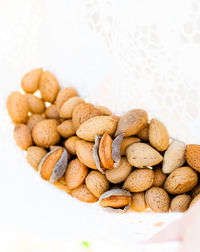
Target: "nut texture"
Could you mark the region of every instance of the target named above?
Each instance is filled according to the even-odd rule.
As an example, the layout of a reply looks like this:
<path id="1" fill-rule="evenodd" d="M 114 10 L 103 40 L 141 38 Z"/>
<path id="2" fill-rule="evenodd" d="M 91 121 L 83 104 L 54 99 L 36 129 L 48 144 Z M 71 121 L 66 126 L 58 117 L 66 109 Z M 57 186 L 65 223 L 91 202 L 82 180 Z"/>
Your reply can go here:
<path id="1" fill-rule="evenodd" d="M 167 149 L 169 144 L 169 136 L 166 128 L 163 123 L 156 119 L 152 119 L 149 126 L 149 141 L 151 145 L 159 151 L 163 151 Z"/>
<path id="2" fill-rule="evenodd" d="M 72 97 L 77 96 L 78 96 L 78 93 L 76 89 L 72 87 L 66 87 L 68 88 L 64 88 L 60 90 L 57 96 L 56 101 L 57 109 L 59 113 L 60 111 L 60 110 L 63 104 Z"/>
<path id="3" fill-rule="evenodd" d="M 198 177 L 196 172 L 192 169 L 189 167 L 180 167 L 182 168 L 178 168 L 171 173 L 167 178 L 165 181 L 164 185 L 164 189 L 168 191 L 171 194 L 178 194 L 185 193 L 193 189 L 196 185 L 198 181 Z"/>
<path id="4" fill-rule="evenodd" d="M 101 195 L 102 194 L 109 189 L 109 183 L 105 176 L 106 175 L 104 175 L 98 171 L 91 171 L 87 176 L 85 180 L 86 185 L 89 190 L 97 197 L 99 198 Z"/>
<path id="5" fill-rule="evenodd" d="M 27 125 L 30 129 L 32 131 L 35 125 L 39 122 L 45 119 L 44 118 L 41 114 L 31 114 L 33 115 L 29 116 L 27 123 Z"/>
<path id="6" fill-rule="evenodd" d="M 122 116 L 121 117 L 118 123 L 117 129 L 115 133 L 115 137 L 122 133 L 124 133 L 124 135 L 125 137 L 137 134 L 140 131 L 146 126 L 148 119 L 147 112 L 141 109 L 135 109 L 126 113 Z"/>
<path id="7" fill-rule="evenodd" d="M 142 168 L 148 166 L 153 166 L 159 164 L 163 159 L 163 158 L 159 152 L 149 145 L 144 143 L 133 143 L 135 144 L 131 144 L 126 150 L 126 154 L 128 162 L 133 166 L 137 167 L 138 168 Z"/>
<path id="8" fill-rule="evenodd" d="M 121 155 L 124 156 L 125 154 L 126 148 L 130 145 L 134 143 L 137 143 L 142 141 L 137 137 L 126 137 L 124 138 L 123 138 L 120 149 Z"/>
<path id="9" fill-rule="evenodd" d="M 132 211 L 141 212 L 142 212 L 147 208 L 147 204 L 146 204 L 144 192 L 134 192 L 136 193 L 132 193 L 131 198 L 131 204 L 130 206 Z"/>
<path id="10" fill-rule="evenodd" d="M 80 97 L 76 96 L 70 98 L 66 101 L 65 101 L 60 110 L 59 114 L 61 118 L 65 118 L 68 119 L 72 118 L 73 109 L 79 104 L 86 102 Z"/>
<path id="11" fill-rule="evenodd" d="M 177 168 L 181 167 L 185 162 L 185 154 L 186 146 L 184 142 L 179 141 L 175 140 L 169 146 L 164 155 L 163 162 L 162 171 L 167 174 L 171 173 L 173 171 Z"/>
<path id="12" fill-rule="evenodd" d="M 98 198 L 93 195 L 88 189 L 85 184 L 83 184 L 78 187 L 72 190 L 71 195 L 72 197 L 76 198 L 81 201 L 89 203 L 93 203 L 99 200 L 98 199 Z"/>
<path id="13" fill-rule="evenodd" d="M 56 120 L 52 119 L 46 119 L 36 124 L 32 132 L 33 139 L 36 145 L 41 146 L 39 147 L 44 147 L 46 148 L 52 146 L 50 145 L 55 145 L 60 141 L 60 137 L 57 131 L 57 127 L 58 123 Z"/>
<path id="14" fill-rule="evenodd" d="M 151 187 L 150 189 L 145 192 L 145 199 L 148 206 L 150 208 L 155 212 L 167 212 L 169 211 L 169 207 L 170 201 L 169 197 L 167 193 L 163 188 L 155 187 Z"/>
<path id="15" fill-rule="evenodd" d="M 185 212 L 188 208 L 190 204 L 191 200 L 191 197 L 190 196 L 185 194 L 180 194 L 182 195 L 179 195 L 173 198 L 170 205 L 170 208 L 172 212 Z"/>
<path id="16" fill-rule="evenodd" d="M 76 141 L 80 140 L 80 138 L 76 136 L 72 136 L 68 138 L 64 143 L 65 148 L 67 149 L 67 152 L 73 155 L 76 155 L 76 152 L 75 147 Z"/>
<path id="17" fill-rule="evenodd" d="M 27 149 L 27 160 L 30 165 L 37 170 L 38 170 L 38 167 L 42 159 L 47 153 L 47 152 L 44 148 L 35 146 L 32 146 Z"/>
<path id="18" fill-rule="evenodd" d="M 106 132 L 110 135 L 112 135 L 114 132 L 116 128 L 116 121 L 111 118 L 108 116 L 97 116 L 89 119 L 80 125 L 80 126 L 76 132 L 77 136 L 87 141 L 94 141 L 95 139 L 95 135 L 102 135 Z"/>
<path id="19" fill-rule="evenodd" d="M 61 124 L 57 126 L 57 130 L 60 135 L 65 138 L 67 138 L 71 136 L 75 135 L 75 133 L 76 133 L 72 123 L 72 120 L 65 120 L 65 121 L 61 123 Z"/>
<path id="20" fill-rule="evenodd" d="M 200 172 L 200 145 L 192 144 L 190 144 L 186 146 L 186 160 L 189 165 L 194 169 L 199 172 Z"/>
<path id="21" fill-rule="evenodd" d="M 59 113 L 58 113 L 56 104 L 52 104 L 46 109 L 45 114 L 46 118 L 51 119 L 57 119 L 58 121 L 59 117 Z"/>
<path id="22" fill-rule="evenodd" d="M 22 79 L 21 84 L 22 89 L 27 93 L 33 93 L 37 91 L 39 87 L 39 81 L 43 71 L 42 68 L 37 68 L 39 69 L 35 69 L 26 74 L 25 75 Z"/>
<path id="23" fill-rule="evenodd" d="M 154 178 L 154 175 L 153 170 L 152 170 L 148 168 L 145 168 L 141 169 L 137 169 L 132 172 L 131 173 L 127 178 L 124 183 L 123 188 L 123 189 L 127 190 L 131 192 L 141 192 L 146 190 L 152 186 Z"/>
<path id="24" fill-rule="evenodd" d="M 13 122 L 13 123 L 17 124 L 18 123 L 24 123 L 26 122 L 28 117 L 29 107 L 28 102 L 25 96 L 16 91 L 17 92 L 12 92 L 8 97 L 6 105 L 8 112 L 9 115 Z"/>
<path id="25" fill-rule="evenodd" d="M 27 150 L 27 148 L 33 145 L 32 137 L 31 134 L 31 130 L 24 124 L 18 124 L 15 126 L 14 133 L 14 138 L 15 140 L 17 145 L 24 150 Z"/>
<path id="26" fill-rule="evenodd" d="M 166 174 L 162 172 L 162 168 L 158 166 L 153 169 L 154 173 L 154 179 L 153 186 L 160 187 L 162 187 L 165 180 L 167 176 Z"/>
<path id="27" fill-rule="evenodd" d="M 40 79 L 39 86 L 39 90 L 40 88 L 41 95 L 44 101 L 47 101 L 53 103 L 55 100 L 60 88 L 59 84 L 57 80 L 53 74 L 47 71 L 44 71 Z"/>
<path id="28" fill-rule="evenodd" d="M 66 184 L 69 189 L 71 190 L 79 186 L 83 183 L 88 172 L 88 168 L 82 163 L 81 163 L 79 159 L 75 158 L 77 159 L 71 160 L 66 170 L 65 177 Z"/>

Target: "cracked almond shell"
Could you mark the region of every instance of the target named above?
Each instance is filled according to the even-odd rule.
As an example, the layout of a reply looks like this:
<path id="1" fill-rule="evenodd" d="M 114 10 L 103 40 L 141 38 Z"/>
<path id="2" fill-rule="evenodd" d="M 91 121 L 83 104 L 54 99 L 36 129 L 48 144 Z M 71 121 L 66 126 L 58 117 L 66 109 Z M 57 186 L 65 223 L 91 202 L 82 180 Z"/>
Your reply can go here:
<path id="1" fill-rule="evenodd" d="M 119 166 L 121 159 L 121 145 L 124 135 L 124 133 L 121 133 L 121 134 L 114 138 L 113 142 L 112 143 L 112 158 L 114 162 L 114 168 L 117 168 Z"/>
<path id="2" fill-rule="evenodd" d="M 105 171 L 105 168 L 100 166 L 102 165 L 101 164 L 99 154 L 99 145 L 101 140 L 101 136 L 97 135 L 95 135 L 95 143 L 93 147 L 93 156 L 97 169 L 103 174 L 105 174 L 104 169 Z"/>
<path id="3" fill-rule="evenodd" d="M 113 168 L 114 162 L 112 158 L 112 143 L 113 141 L 109 134 L 106 132 L 105 132 L 100 141 L 99 146 L 99 157 L 102 164 L 104 168 L 111 169 Z"/>

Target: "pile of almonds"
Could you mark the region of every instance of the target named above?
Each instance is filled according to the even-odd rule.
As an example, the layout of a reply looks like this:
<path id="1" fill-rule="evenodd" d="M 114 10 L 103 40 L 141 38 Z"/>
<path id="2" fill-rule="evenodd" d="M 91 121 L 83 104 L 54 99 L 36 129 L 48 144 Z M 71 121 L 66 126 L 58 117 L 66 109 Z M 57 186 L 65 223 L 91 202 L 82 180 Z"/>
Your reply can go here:
<path id="1" fill-rule="evenodd" d="M 182 141 L 170 139 L 166 128 L 163 123 L 156 119 L 149 120 L 146 111 L 139 109 L 134 109 L 121 116 L 115 115 L 106 107 L 93 105 L 84 101 L 78 94 L 75 88 L 71 87 L 60 89 L 60 85 L 54 75 L 40 68 L 31 71 L 23 77 L 21 84 L 24 94 L 17 92 L 12 92 L 7 99 L 7 110 L 15 126 L 14 137 L 17 145 L 27 152 L 27 162 L 37 170 L 42 178 L 49 181 L 62 190 L 81 201 L 90 203 L 99 201 L 101 207 L 116 209 L 123 212 L 130 207 L 133 211 L 142 212 L 148 207 L 155 212 L 164 212 L 173 211 L 184 212 L 200 198 L 200 185 L 198 181 L 198 172 L 200 172 L 200 145 L 191 144 L 187 145 Z M 40 97 L 36 96 L 35 92 L 40 93 Z"/>

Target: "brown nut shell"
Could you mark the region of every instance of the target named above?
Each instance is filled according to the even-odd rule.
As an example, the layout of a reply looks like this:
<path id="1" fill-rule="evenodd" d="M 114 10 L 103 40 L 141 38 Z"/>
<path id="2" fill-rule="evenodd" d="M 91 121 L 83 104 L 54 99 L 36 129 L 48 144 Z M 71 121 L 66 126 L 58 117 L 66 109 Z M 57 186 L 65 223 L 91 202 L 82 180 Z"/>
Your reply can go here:
<path id="1" fill-rule="evenodd" d="M 106 132 L 105 132 L 100 141 L 99 148 L 99 157 L 102 164 L 104 168 L 111 169 L 113 168 L 114 162 L 112 158 L 112 143 L 113 141 L 109 134 Z"/>
<path id="2" fill-rule="evenodd" d="M 24 124 L 18 124 L 15 126 L 14 133 L 14 138 L 16 142 L 17 146 L 18 146 L 24 150 L 27 150 L 27 148 L 33 145 L 32 137 L 31 135 L 31 131 L 28 126 L 27 126 Z"/>
<path id="3" fill-rule="evenodd" d="M 61 89 L 58 94 L 56 99 L 56 103 L 58 112 L 60 112 L 60 110 L 63 104 L 72 97 L 77 96 L 78 96 L 78 93 L 76 89 L 72 87 L 67 87 L 62 89 Z"/>
<path id="4" fill-rule="evenodd" d="M 14 92 L 13 92 L 8 96 L 6 105 L 8 112 L 9 115 L 13 122 L 13 123 L 17 124 L 18 123 L 24 123 L 27 121 L 28 117 L 29 107 L 28 102 L 24 94 L 23 96 L 20 92 L 16 91 Z"/>
<path id="5" fill-rule="evenodd" d="M 193 189 L 196 185 L 198 181 L 198 177 L 196 172 L 192 169 L 189 167 L 183 167 L 175 169 L 170 175 L 169 175 L 165 181 L 164 185 L 164 189 L 170 193 L 171 194 L 180 194 L 185 193 Z"/>
<path id="6" fill-rule="evenodd" d="M 159 151 L 164 151 L 168 148 L 169 144 L 169 137 L 168 132 L 166 128 L 163 123 L 156 119 L 152 119 L 149 126 L 149 141 L 152 146 Z"/>
<path id="7" fill-rule="evenodd" d="M 130 165 L 125 157 L 122 157 L 120 164 L 117 168 L 109 170 L 106 170 L 106 177 L 111 183 L 115 184 L 123 182 L 128 176 L 130 173 L 132 169 L 131 165 Z"/>
<path id="8" fill-rule="evenodd" d="M 27 94 L 25 95 L 29 105 L 30 112 L 33 113 L 38 114 L 42 114 L 45 110 L 45 106 L 44 102 L 41 98 L 37 98 L 39 97 L 32 95 L 34 94 Z"/>
<path id="9" fill-rule="evenodd" d="M 141 168 L 149 166 L 153 166 L 158 164 L 162 162 L 163 158 L 159 152 L 149 145 L 145 143 L 134 143 L 127 147 L 126 152 L 127 159 L 129 163 L 133 166 L 138 167 L 136 168 Z"/>
<path id="10" fill-rule="evenodd" d="M 131 110 L 123 115 L 120 119 L 118 123 L 117 129 L 115 133 L 115 137 L 122 133 L 124 133 L 124 135 L 125 137 L 134 135 L 136 134 L 143 129 L 146 125 L 148 120 L 148 117 L 147 112 L 141 109 L 133 109 L 135 110 Z"/>
<path id="11" fill-rule="evenodd" d="M 80 138 L 76 136 L 72 136 L 68 138 L 64 143 L 64 145 L 67 150 L 67 152 L 71 154 L 72 155 L 76 155 L 76 151 L 75 147 L 76 141 L 80 140 Z"/>
<path id="12" fill-rule="evenodd" d="M 72 190 L 71 195 L 73 197 L 83 202 L 92 203 L 97 202 L 98 200 L 98 198 L 96 197 L 90 192 L 85 184 L 83 184 L 78 187 Z"/>
<path id="13" fill-rule="evenodd" d="M 172 212 L 185 212 L 189 207 L 191 201 L 191 197 L 190 196 L 185 194 L 180 194 L 182 195 L 178 195 L 173 198 L 170 205 L 170 208 Z"/>
<path id="14" fill-rule="evenodd" d="M 154 177 L 153 186 L 158 187 L 162 187 L 164 183 L 165 179 L 166 181 L 167 176 L 168 175 L 162 172 L 162 168 L 159 166 L 158 166 L 153 169 L 154 173 Z"/>
<path id="15" fill-rule="evenodd" d="M 110 135 L 112 135 L 114 132 L 116 128 L 116 121 L 111 118 L 108 116 L 97 116 L 89 119 L 80 125 L 80 126 L 76 132 L 77 136 L 78 136 L 82 139 L 86 140 L 87 141 L 95 141 L 95 135 L 102 135 L 106 132 Z"/>
<path id="16" fill-rule="evenodd" d="M 51 146 L 52 145 L 56 145 L 60 140 L 60 136 L 57 131 L 57 127 L 58 123 L 57 120 L 51 119 L 46 119 L 36 124 L 32 132 L 33 139 L 36 145 L 41 146 L 39 147 L 44 147 L 46 148 Z"/>
<path id="17" fill-rule="evenodd" d="M 85 180 L 86 185 L 89 190 L 97 197 L 99 198 L 101 195 L 102 194 L 109 189 L 109 183 L 105 176 L 106 175 L 104 175 L 98 171 L 91 171 L 87 176 Z"/>
<path id="18" fill-rule="evenodd" d="M 112 115 L 112 112 L 106 107 L 98 105 L 98 106 L 95 107 L 100 111 L 102 115 L 108 116 Z"/>
<path id="19" fill-rule="evenodd" d="M 127 190 L 131 192 L 141 192 L 146 190 L 152 186 L 154 178 L 154 175 L 153 170 L 152 170 L 148 168 L 143 168 L 141 169 L 137 169 L 131 172 L 130 174 L 125 181 L 123 187 L 123 189 Z"/>
<path id="20" fill-rule="evenodd" d="M 29 116 L 27 123 L 27 125 L 30 129 L 32 131 L 35 125 L 39 122 L 45 119 L 44 118 L 41 114 L 31 114 L 33 115 Z"/>
<path id="21" fill-rule="evenodd" d="M 66 184 L 69 189 L 71 190 L 79 186 L 84 183 L 85 177 L 86 177 L 88 172 L 88 168 L 82 163 L 81 163 L 79 159 L 76 158 L 71 161 L 70 162 L 66 170 L 65 177 Z"/>
<path id="22" fill-rule="evenodd" d="M 149 122 L 142 130 L 137 133 L 137 136 L 142 140 L 146 142 L 149 140 Z"/>
<path id="23" fill-rule="evenodd" d="M 57 121 L 60 117 L 59 118 L 59 113 L 58 113 L 56 104 L 52 104 L 48 107 L 47 108 L 45 112 L 45 115 L 47 119 L 57 119 Z"/>
<path id="24" fill-rule="evenodd" d="M 60 88 L 59 84 L 57 80 L 53 74 L 47 71 L 45 71 L 44 73 L 43 71 L 41 78 L 40 77 L 39 87 L 43 100 L 49 102 L 53 103 L 55 101 Z"/>
<path id="25" fill-rule="evenodd" d="M 192 144 L 190 144 L 186 146 L 186 160 L 190 167 L 191 167 L 197 171 L 200 172 L 200 145 Z"/>
<path id="26" fill-rule="evenodd" d="M 169 210 L 170 200 L 168 194 L 163 188 L 157 187 L 152 187 L 146 191 L 145 194 L 145 199 L 148 206 L 150 208 L 155 212 L 168 212 Z"/>
<path id="27" fill-rule="evenodd" d="M 44 148 L 35 146 L 32 146 L 27 149 L 27 162 L 36 170 L 38 170 L 39 165 L 42 159 L 47 153 L 47 152 Z"/>
<path id="28" fill-rule="evenodd" d="M 122 156 L 126 155 L 125 154 L 126 148 L 132 144 L 135 143 L 141 142 L 140 138 L 136 137 L 124 137 L 122 141 L 120 151 Z"/>
<path id="29" fill-rule="evenodd" d="M 93 151 L 94 143 L 92 143 L 82 140 L 77 140 L 75 146 L 76 154 L 79 160 L 83 163 L 88 167 L 93 169 L 97 169 L 95 161 L 93 157 Z"/>
<path id="30" fill-rule="evenodd" d="M 37 91 L 39 87 L 39 84 L 40 78 L 42 74 L 43 70 L 42 68 L 37 68 L 39 69 L 35 69 L 31 71 L 26 74 L 25 75 L 22 79 L 21 84 L 22 89 L 27 93 L 33 93 Z"/>
<path id="31" fill-rule="evenodd" d="M 65 138 L 71 137 L 72 136 L 76 134 L 74 133 L 76 133 L 72 123 L 72 120 L 65 120 L 65 121 L 61 123 L 61 124 L 57 126 L 57 130 L 60 135 Z"/>
<path id="32" fill-rule="evenodd" d="M 61 118 L 65 118 L 68 119 L 72 118 L 73 109 L 79 104 L 84 103 L 86 102 L 80 97 L 76 96 L 73 97 L 69 98 L 68 100 L 64 102 L 64 103 L 60 109 L 60 110 L 59 114 Z"/>
<path id="33" fill-rule="evenodd" d="M 147 206 L 145 199 L 145 195 L 144 192 L 134 192 L 136 193 L 132 193 L 131 198 L 131 203 L 130 207 L 132 211 L 141 212 L 146 211 L 144 210 L 148 207 Z"/>
<path id="34" fill-rule="evenodd" d="M 96 116 L 100 116 L 101 114 L 101 112 L 93 105 L 89 103 L 82 103 L 77 105 L 76 105 L 74 109 L 73 108 L 72 117 L 72 121 L 75 129 L 77 130 L 81 124 L 88 120 L 89 119 Z"/>

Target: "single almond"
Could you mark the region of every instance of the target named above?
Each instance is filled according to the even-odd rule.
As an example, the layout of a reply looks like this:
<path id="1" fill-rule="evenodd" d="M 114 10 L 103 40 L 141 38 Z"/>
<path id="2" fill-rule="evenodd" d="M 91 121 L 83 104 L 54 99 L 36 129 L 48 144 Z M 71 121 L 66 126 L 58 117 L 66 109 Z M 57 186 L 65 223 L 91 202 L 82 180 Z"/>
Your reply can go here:
<path id="1" fill-rule="evenodd" d="M 39 122 L 45 119 L 44 118 L 41 114 L 33 114 L 29 116 L 27 123 L 27 125 L 30 129 L 32 131 L 35 125 Z"/>
<path id="2" fill-rule="evenodd" d="M 61 118 L 65 118 L 68 119 L 72 118 L 73 109 L 74 109 L 76 105 L 77 107 L 77 105 L 85 102 L 81 97 L 75 96 L 73 97 L 72 97 L 65 101 L 60 110 L 59 114 Z"/>
<path id="3" fill-rule="evenodd" d="M 109 183 L 105 176 L 106 175 L 104 175 L 98 171 L 91 171 L 87 176 L 85 180 L 86 185 L 89 190 L 90 190 L 92 194 L 99 198 L 101 195 L 102 194 L 109 189 Z"/>
<path id="4" fill-rule="evenodd" d="M 141 212 L 143 212 L 147 207 L 147 205 L 145 199 L 144 192 L 134 192 L 136 193 L 132 193 L 131 198 L 131 203 L 130 207 L 132 211 Z"/>
<path id="5" fill-rule="evenodd" d="M 106 132 L 105 132 L 100 141 L 99 148 L 99 154 L 100 160 L 104 168 L 111 169 L 113 168 L 114 162 L 112 158 L 112 143 L 113 141 L 109 134 Z"/>
<path id="6" fill-rule="evenodd" d="M 130 203 L 131 202 L 131 198 L 130 196 L 118 195 L 112 195 L 107 198 L 105 198 L 100 201 L 100 205 L 104 207 L 120 208 L 124 207 Z"/>
<path id="7" fill-rule="evenodd" d="M 47 152 L 44 148 L 36 146 L 32 146 L 27 149 L 27 160 L 30 165 L 34 168 L 36 169 L 34 170 L 38 170 L 38 167 L 42 159 L 47 153 Z"/>
<path id="8" fill-rule="evenodd" d="M 96 108 L 100 111 L 102 115 L 108 116 L 112 115 L 112 113 L 107 107 L 101 106 L 96 106 Z"/>
<path id="9" fill-rule="evenodd" d="M 142 140 L 146 142 L 149 140 L 149 122 L 142 130 L 137 133 L 137 136 Z"/>
<path id="10" fill-rule="evenodd" d="M 57 131 L 57 127 L 58 123 L 57 120 L 51 119 L 48 119 L 44 120 L 40 121 L 42 122 L 37 123 L 33 129 L 32 134 L 35 144 L 41 147 L 45 147 L 46 148 L 56 144 L 60 141 L 60 136 Z"/>
<path id="11" fill-rule="evenodd" d="M 53 103 L 55 101 L 60 88 L 59 84 L 57 80 L 53 74 L 47 71 L 46 71 L 42 73 L 39 83 L 39 87 L 43 100 L 49 102 Z"/>
<path id="12" fill-rule="evenodd" d="M 69 189 L 71 190 L 79 186 L 84 183 L 85 177 L 86 177 L 88 172 L 88 168 L 82 163 L 81 163 L 79 159 L 75 158 L 77 159 L 71 160 L 66 170 L 65 177 L 66 184 Z"/>
<path id="13" fill-rule="evenodd" d="M 131 165 L 130 165 L 125 157 L 123 157 L 120 162 L 120 164 L 117 168 L 108 170 L 106 170 L 106 177 L 111 183 L 115 184 L 123 182 L 128 176 L 130 173 L 132 169 Z"/>
<path id="14" fill-rule="evenodd" d="M 158 164 L 162 162 L 163 158 L 159 152 L 149 145 L 145 143 L 134 143 L 127 147 L 126 152 L 127 159 L 129 163 L 133 166 L 138 167 L 136 168 L 141 168 L 149 166 L 153 166 Z"/>
<path id="15" fill-rule="evenodd" d="M 146 190 L 152 186 L 154 178 L 154 175 L 153 170 L 152 170 L 148 168 L 143 168 L 141 169 L 137 169 L 130 173 L 130 174 L 125 181 L 123 187 L 123 189 L 127 190 L 131 192 L 141 192 Z"/>
<path id="16" fill-rule="evenodd" d="M 130 145 L 134 143 L 136 143 L 141 142 L 140 138 L 136 137 L 127 137 L 123 138 L 121 145 L 120 151 L 122 156 L 126 155 L 125 154 L 126 148 Z"/>
<path id="17" fill-rule="evenodd" d="M 158 166 L 153 169 L 154 173 L 154 177 L 153 186 L 158 187 L 162 187 L 166 178 L 167 178 L 167 174 L 166 174 L 162 172 L 162 168 L 159 166 Z"/>
<path id="18" fill-rule="evenodd" d="M 56 104 L 52 104 L 46 109 L 45 114 L 46 118 L 51 119 L 57 119 L 57 121 L 60 117 L 59 118 L 59 113 L 58 113 Z"/>
<path id="19" fill-rule="evenodd" d="M 125 137 L 134 135 L 136 134 L 143 129 L 146 125 L 148 120 L 148 117 L 147 112 L 141 109 L 135 109 L 128 112 L 122 116 L 121 117 L 118 123 L 117 129 L 115 133 L 115 137 L 122 133 L 124 133 L 124 135 Z"/>
<path id="20" fill-rule="evenodd" d="M 189 167 L 182 167 L 176 169 L 171 173 L 169 175 L 165 181 L 164 185 L 164 189 L 168 191 L 171 194 L 178 194 L 185 193 L 193 189 L 196 185 L 198 181 L 198 177 L 196 172 L 192 169 Z"/>
<path id="21" fill-rule="evenodd" d="M 27 148 L 33 145 L 32 137 L 31 135 L 31 131 L 28 126 L 27 126 L 24 124 L 18 124 L 15 126 L 14 133 L 14 138 L 16 142 L 17 145 L 24 150 L 27 150 Z"/>
<path id="22" fill-rule="evenodd" d="M 61 123 L 61 124 L 57 126 L 57 130 L 60 135 L 65 138 L 67 138 L 71 136 L 75 135 L 75 133 L 76 133 L 72 123 L 72 120 L 65 120 L 65 121 Z"/>
<path id="23" fill-rule="evenodd" d="M 94 143 L 92 143 L 82 140 L 78 140 L 77 142 L 76 140 L 75 146 L 76 154 L 79 160 L 88 167 L 93 169 L 97 169 L 94 158 L 93 157 L 93 151 Z"/>
<path id="24" fill-rule="evenodd" d="M 89 103 L 81 103 L 77 105 L 76 105 L 74 109 L 73 108 L 72 117 L 72 121 L 75 129 L 77 130 L 81 124 L 88 120 L 89 119 L 93 117 L 99 116 L 102 115 L 100 111 L 93 105 Z"/>
<path id="25" fill-rule="evenodd" d="M 163 188 L 157 187 L 152 187 L 146 191 L 145 195 L 145 199 L 148 206 L 150 208 L 155 212 L 168 212 L 169 210 L 170 200 L 168 194 Z"/>
<path id="26" fill-rule="evenodd" d="M 41 114 L 43 113 L 45 109 L 45 105 L 43 100 L 42 99 L 38 97 L 33 95 L 34 94 L 28 94 L 24 95 L 26 96 L 29 106 L 29 108 L 31 113 Z"/>
<path id="27" fill-rule="evenodd" d="M 169 146 L 164 155 L 163 161 L 162 170 L 164 173 L 168 174 L 175 170 L 177 168 L 181 167 L 185 162 L 185 154 L 186 146 L 184 142 L 176 140 L 174 140 Z"/>
<path id="28" fill-rule="evenodd" d="M 111 118 L 108 116 L 97 116 L 89 119 L 80 125 L 80 126 L 76 132 L 77 136 L 78 136 L 82 139 L 86 140 L 87 141 L 94 141 L 95 139 L 95 135 L 102 135 L 106 132 L 110 135 L 112 135 L 114 132 L 116 128 L 116 121 Z"/>
<path id="29" fill-rule="evenodd" d="M 72 190 L 71 195 L 72 197 L 76 198 L 81 201 L 89 203 L 93 203 L 99 200 L 98 199 L 98 198 L 91 193 L 88 189 L 85 184 L 83 184 L 78 187 Z"/>
<path id="30" fill-rule="evenodd" d="M 185 212 L 189 207 L 191 201 L 191 197 L 190 196 L 185 194 L 180 194 L 182 195 L 178 195 L 173 198 L 170 205 L 170 208 L 172 212 Z"/>
<path id="31" fill-rule="evenodd" d="M 192 144 L 190 144 L 186 146 L 186 160 L 189 165 L 190 166 L 197 171 L 200 172 L 200 145 Z"/>
<path id="32" fill-rule="evenodd" d="M 78 96 L 78 93 L 76 89 L 72 87 L 68 87 L 61 89 L 58 94 L 56 99 L 56 103 L 58 112 L 60 112 L 60 110 L 63 104 L 72 97 Z"/>
<path id="33" fill-rule="evenodd" d="M 68 150 L 66 151 L 73 155 L 76 155 L 76 151 L 75 147 L 76 141 L 80 140 L 80 138 L 76 136 L 72 136 L 68 138 L 64 143 L 65 148 Z"/>
<path id="34" fill-rule="evenodd" d="M 21 84 L 21 86 L 24 91 L 24 92 L 29 93 L 33 93 L 37 91 L 39 87 L 39 83 L 43 70 L 42 68 L 37 68 L 39 69 L 35 69 L 31 71 L 26 74 L 25 75 L 22 79 Z"/>
<path id="35" fill-rule="evenodd" d="M 167 149 L 169 145 L 169 136 L 166 128 L 163 123 L 156 119 L 152 119 L 149 126 L 149 141 L 152 146 L 159 151 L 163 151 Z"/>
<path id="36" fill-rule="evenodd" d="M 19 92 L 15 91 L 17 92 L 13 92 L 8 96 L 6 105 L 8 112 L 9 115 L 14 124 L 20 123 L 24 123 L 27 121 L 28 117 L 29 107 L 28 102 L 25 96 L 26 95 L 23 95 Z"/>

